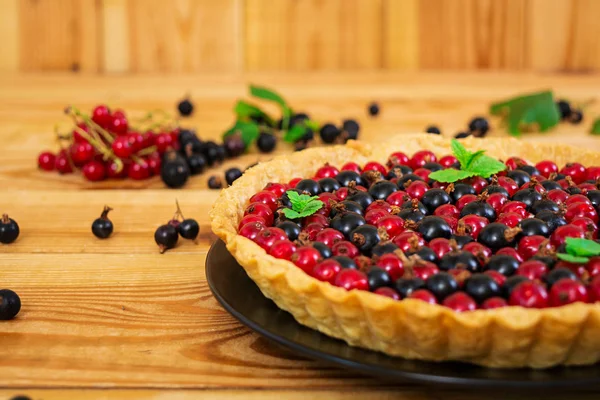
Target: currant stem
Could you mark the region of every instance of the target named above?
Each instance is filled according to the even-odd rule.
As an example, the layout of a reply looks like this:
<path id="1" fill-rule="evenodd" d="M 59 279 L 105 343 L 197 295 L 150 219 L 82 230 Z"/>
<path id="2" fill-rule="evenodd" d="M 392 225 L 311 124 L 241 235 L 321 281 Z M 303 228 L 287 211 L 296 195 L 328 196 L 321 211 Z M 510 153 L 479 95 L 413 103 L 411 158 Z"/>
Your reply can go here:
<path id="1" fill-rule="evenodd" d="M 176 215 L 178 215 L 183 219 L 185 219 L 184 215 L 183 215 L 179 204 L 178 199 L 175 200 L 176 202 L 177 211 L 176 209 Z"/>
<path id="2" fill-rule="evenodd" d="M 8 224 L 10 221 L 8 214 L 4 213 L 2 216 L 2 223 L 4 224 Z"/>
<path id="3" fill-rule="evenodd" d="M 141 150 L 136 153 L 139 156 L 144 156 L 149 155 L 157 151 L 157 146 L 155 145 L 148 147 Z"/>
<path id="4" fill-rule="evenodd" d="M 114 137 L 107 131 L 93 121 L 90 117 L 85 114 L 81 113 L 76 107 L 69 106 L 66 111 L 70 113 L 73 117 L 78 117 L 82 119 L 85 123 L 88 126 L 95 132 L 99 132 L 103 137 L 107 141 L 112 144 L 114 141 Z M 75 120 L 76 124 L 78 122 Z"/>
<path id="5" fill-rule="evenodd" d="M 105 205 L 100 217 L 100 218 L 105 219 L 107 219 L 107 216 L 109 212 L 113 210 L 112 208 L 106 205 Z"/>

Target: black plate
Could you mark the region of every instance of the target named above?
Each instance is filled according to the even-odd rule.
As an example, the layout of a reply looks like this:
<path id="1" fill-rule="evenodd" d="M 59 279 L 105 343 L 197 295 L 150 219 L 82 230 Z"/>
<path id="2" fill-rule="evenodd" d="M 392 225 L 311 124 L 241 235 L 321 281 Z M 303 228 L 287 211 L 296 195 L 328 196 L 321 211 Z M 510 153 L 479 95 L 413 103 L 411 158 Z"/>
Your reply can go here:
<path id="1" fill-rule="evenodd" d="M 527 369 L 515 369 L 509 370 L 485 368 L 457 362 L 435 363 L 408 360 L 386 356 L 385 354 L 349 346 L 345 342 L 332 338 L 299 324 L 290 314 L 279 309 L 271 300 L 264 297 L 258 288 L 227 250 L 222 241 L 217 241 L 211 248 L 208 254 L 206 264 L 206 276 L 212 292 L 225 309 L 249 328 L 285 347 L 305 356 L 396 382 L 400 380 L 473 389 L 484 387 L 530 389 L 539 389 L 543 388 L 584 389 L 600 388 L 600 365 L 585 367 L 562 367 L 539 371 Z"/>

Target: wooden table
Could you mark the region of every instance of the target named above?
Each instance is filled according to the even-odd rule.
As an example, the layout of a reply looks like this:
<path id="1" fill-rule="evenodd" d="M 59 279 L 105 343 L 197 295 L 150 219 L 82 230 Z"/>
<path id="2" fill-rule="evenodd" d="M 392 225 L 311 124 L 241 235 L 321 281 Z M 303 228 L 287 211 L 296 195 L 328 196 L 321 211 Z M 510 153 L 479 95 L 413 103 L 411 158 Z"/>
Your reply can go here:
<path id="1" fill-rule="evenodd" d="M 206 190 L 207 175 L 233 165 L 243 167 L 265 157 L 253 152 L 204 175 L 194 177 L 184 190 L 166 190 L 157 177 L 144 183 L 120 182 L 86 183 L 79 175 L 65 176 L 36 170 L 37 153 L 46 148 L 57 149 L 52 133 L 55 124 L 70 125 L 60 111 L 70 103 L 86 110 L 103 101 L 135 113 L 158 108 L 174 111 L 174 103 L 185 93 L 191 93 L 198 112 L 184 125 L 195 127 L 203 138 L 217 138 L 232 121 L 234 100 L 246 95 L 246 83 L 253 82 L 276 87 L 296 110 L 306 110 L 318 120 L 339 122 L 342 117 L 357 117 L 362 124 L 362 139 L 374 141 L 396 132 L 422 131 L 426 125 L 437 122 L 448 136 L 465 127 L 472 115 L 485 114 L 490 101 L 533 90 L 553 87 L 559 95 L 577 101 L 587 101 L 600 93 L 600 75 L 416 74 L 333 73 L 316 75 L 265 74 L 261 75 L 145 76 L 2 75 L 0 81 L 0 212 L 7 212 L 20 223 L 22 234 L 15 244 L 0 247 L 0 286 L 18 291 L 24 305 L 18 318 L 0 325 L 0 400 L 22 392 L 36 399 L 67 399 L 143 398 L 166 399 L 300 399 L 305 397 L 335 399 L 362 395 L 371 399 L 449 399 L 482 398 L 478 395 L 407 384 L 391 385 L 296 356 L 280 349 L 242 326 L 216 303 L 205 281 L 204 264 L 208 248 L 215 239 L 209 229 L 207 212 L 218 192 Z M 199 244 L 181 243 L 175 250 L 159 255 L 152 233 L 173 214 L 175 198 L 179 200 L 185 214 L 200 220 L 201 232 Z M 562 125 L 546 135 L 532 134 L 526 140 L 552 140 L 600 149 L 600 139 L 586 133 L 592 115 L 600 115 L 599 103 L 586 108 L 586 124 L 579 126 Z M 114 236 L 103 242 L 91 236 L 90 225 L 106 203 L 113 207 Z M 366 104 L 377 99 L 383 112 L 376 119 L 366 117 Z M 277 151 L 291 151 L 284 144 Z"/>

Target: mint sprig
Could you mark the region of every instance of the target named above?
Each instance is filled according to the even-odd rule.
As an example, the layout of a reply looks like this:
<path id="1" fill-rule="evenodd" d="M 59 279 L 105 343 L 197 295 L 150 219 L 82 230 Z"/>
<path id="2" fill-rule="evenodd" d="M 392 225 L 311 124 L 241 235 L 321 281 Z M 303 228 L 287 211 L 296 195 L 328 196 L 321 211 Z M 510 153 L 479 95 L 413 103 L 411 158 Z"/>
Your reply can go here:
<path id="1" fill-rule="evenodd" d="M 590 257 L 600 256 L 600 244 L 592 240 L 577 238 L 566 238 L 565 242 L 566 246 L 565 248 L 567 253 L 558 253 L 557 257 L 562 260 L 572 263 L 587 263 Z"/>
<path id="2" fill-rule="evenodd" d="M 283 97 L 278 94 L 274 91 L 261 86 L 250 85 L 250 95 L 264 100 L 268 100 L 276 103 L 281 107 L 283 123 L 283 129 L 287 130 L 292 112 L 291 108 L 287 104 Z"/>
<path id="3" fill-rule="evenodd" d="M 460 164 L 460 170 L 452 169 L 439 170 L 431 173 L 429 177 L 437 181 L 447 183 L 454 182 L 474 176 L 478 176 L 487 178 L 506 169 L 506 165 L 492 157 L 486 156 L 484 150 L 480 150 L 473 152 L 468 150 L 457 140 L 453 139 L 451 143 L 451 147 L 454 155 Z"/>
<path id="4" fill-rule="evenodd" d="M 556 105 L 552 91 L 541 92 L 523 95 L 495 103 L 490 106 L 490 113 L 494 115 L 498 115 L 502 117 L 510 134 L 514 136 L 519 136 L 522 132 L 529 131 L 537 131 L 544 132 L 557 125 L 560 121 L 560 114 Z"/>
<path id="5" fill-rule="evenodd" d="M 286 193 L 292 205 L 292 208 L 283 208 L 283 214 L 290 219 L 296 219 L 310 216 L 323 207 L 323 202 L 316 196 L 312 196 L 298 193 L 295 191 L 287 191 Z"/>

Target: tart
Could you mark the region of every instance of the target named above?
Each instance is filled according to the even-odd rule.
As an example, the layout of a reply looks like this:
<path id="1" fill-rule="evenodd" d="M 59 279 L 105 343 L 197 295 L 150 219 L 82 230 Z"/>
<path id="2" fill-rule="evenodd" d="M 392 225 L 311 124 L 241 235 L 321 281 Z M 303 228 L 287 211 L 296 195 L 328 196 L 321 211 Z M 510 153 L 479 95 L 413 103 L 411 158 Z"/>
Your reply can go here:
<path id="1" fill-rule="evenodd" d="M 430 134 L 398 135 L 385 142 L 371 145 L 354 141 L 334 147 L 309 149 L 256 165 L 220 194 L 211 212 L 212 228 L 263 293 L 300 323 L 353 345 L 404 358 L 434 361 L 453 360 L 500 368 L 544 368 L 560 365 L 588 365 L 600 360 L 600 283 L 600 260 L 593 258 L 584 266 L 557 260 L 556 252 L 564 251 L 564 237 L 597 238 L 598 209 L 597 182 L 599 175 L 600 153 L 564 145 L 522 142 L 511 138 L 467 138 L 459 142 L 468 150 L 486 150 L 486 155 L 505 162 L 507 170 L 487 179 L 476 177 L 450 184 L 427 179 L 432 170 L 459 167 L 452 155 L 450 140 Z M 289 190 L 299 194 L 319 195 L 324 202 L 321 211 L 302 219 L 286 218 L 281 211 L 290 204 Z"/>

